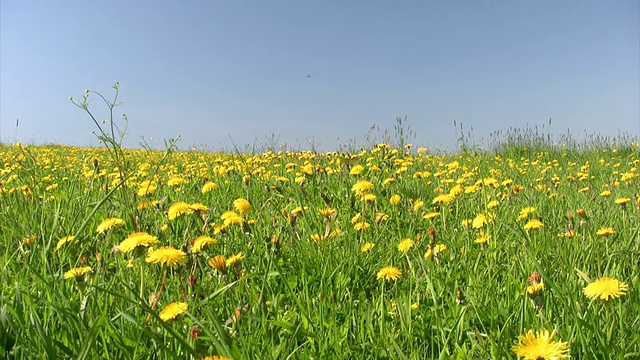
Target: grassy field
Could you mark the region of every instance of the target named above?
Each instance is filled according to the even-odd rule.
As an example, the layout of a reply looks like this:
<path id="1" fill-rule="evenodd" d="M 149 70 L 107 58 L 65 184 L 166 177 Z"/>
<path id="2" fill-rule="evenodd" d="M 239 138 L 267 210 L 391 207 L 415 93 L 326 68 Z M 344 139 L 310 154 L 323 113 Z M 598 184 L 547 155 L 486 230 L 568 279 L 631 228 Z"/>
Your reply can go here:
<path id="1" fill-rule="evenodd" d="M 223 357 L 235 359 L 481 359 L 573 357 L 587 359 L 628 359 L 640 357 L 640 224 L 638 143 L 578 150 L 549 147 L 506 146 L 498 153 L 463 152 L 444 156 L 427 150 L 381 144 L 349 153 L 288 152 L 247 154 L 81 148 L 57 146 L 0 145 L 0 256 L 2 260 L 0 304 L 0 356 L 19 359 L 195 359 Z"/>

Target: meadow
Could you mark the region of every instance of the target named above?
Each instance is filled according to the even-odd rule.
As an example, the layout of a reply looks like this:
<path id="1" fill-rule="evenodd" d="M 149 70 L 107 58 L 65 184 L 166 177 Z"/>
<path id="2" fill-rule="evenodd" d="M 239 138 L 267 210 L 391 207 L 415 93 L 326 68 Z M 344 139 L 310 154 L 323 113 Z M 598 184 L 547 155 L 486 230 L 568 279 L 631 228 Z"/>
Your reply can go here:
<path id="1" fill-rule="evenodd" d="M 354 152 L 266 152 L 258 154 L 139 150 L 53 146 L 1 145 L 0 149 L 0 229 L 1 238 L 0 351 L 8 358 L 216 359 L 356 358 L 363 359 L 439 358 L 478 359 L 574 357 L 608 359 L 638 358 L 640 306 L 638 288 L 640 279 L 638 143 L 583 149 L 509 147 L 495 153 L 468 152 L 438 154 L 406 144 L 402 149 L 384 143 Z"/>
<path id="2" fill-rule="evenodd" d="M 0 145 L 0 235 L 2 264 L 0 302 L 0 354 L 9 359 L 443 359 L 558 359 L 565 358 L 630 359 L 640 357 L 640 306 L 638 288 L 640 281 L 640 206 L 637 141 L 574 143 L 557 143 L 536 133 L 512 131 L 490 151 L 464 146 L 451 154 L 408 145 L 400 119 L 395 131 L 400 141 L 335 152 L 299 151 L 224 152 L 178 151 L 171 139 L 164 150 L 122 148 L 123 131 L 113 120 L 119 85 L 112 101 L 88 89 L 81 100 L 70 100 L 93 119 L 102 148 L 58 146 Z M 89 106 L 89 95 L 98 96 L 109 109 L 109 120 L 99 122 Z"/>

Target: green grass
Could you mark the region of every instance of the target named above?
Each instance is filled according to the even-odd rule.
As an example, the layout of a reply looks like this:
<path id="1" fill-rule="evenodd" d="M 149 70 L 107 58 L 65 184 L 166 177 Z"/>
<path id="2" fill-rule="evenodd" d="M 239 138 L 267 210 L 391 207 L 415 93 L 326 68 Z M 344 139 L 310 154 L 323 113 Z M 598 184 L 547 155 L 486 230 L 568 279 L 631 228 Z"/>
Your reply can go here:
<path id="1" fill-rule="evenodd" d="M 110 358 L 197 359 L 217 354 L 235 359 L 338 358 L 379 359 L 461 359 L 512 358 L 511 346 L 526 330 L 557 329 L 556 339 L 569 343 L 573 358 L 628 359 L 639 357 L 640 281 L 638 144 L 578 149 L 544 146 L 518 146 L 517 141 L 492 152 L 469 151 L 460 154 L 438 155 L 379 147 L 348 153 L 297 152 L 246 154 L 137 150 L 114 150 L 52 146 L 0 146 L 0 232 L 2 267 L 0 274 L 0 353 L 9 358 Z M 145 262 L 146 248 L 135 257 L 113 249 L 130 234 L 143 231 L 158 237 L 161 246 L 170 246 L 188 253 L 187 264 L 169 268 Z M 629 284 L 628 293 L 610 301 L 590 300 L 581 291 L 590 282 L 606 275 Z M 245 198 L 253 205 L 243 224 L 232 224 L 222 228 L 221 214 L 232 209 L 236 198 Z M 533 270 L 541 275 L 545 286 L 540 310 L 523 294 Z M 209 210 L 168 220 L 167 209 L 175 202 L 204 203 Z M 245 258 L 222 274 L 207 264 L 208 259 L 219 254 L 229 256 L 242 252 Z M 360 179 L 373 182 L 376 200 L 364 203 L 350 189 Z M 160 320 L 160 311 L 171 302 L 187 302 L 189 311 L 168 322 Z M 205 233 L 218 241 L 198 254 L 191 254 L 191 242 Z M 458 182 L 463 191 L 451 204 L 431 204 L 436 195 L 449 192 Z M 391 264 L 403 273 L 397 282 L 376 279 L 378 270 Z M 98 234 L 95 227 L 108 217 L 124 219 L 126 225 Z M 448 247 L 436 257 L 425 258 L 432 229 L 437 243 Z M 484 212 L 492 220 L 481 230 L 462 223 Z M 66 270 L 89 265 L 93 271 L 78 279 L 63 279 Z M 138 196 L 140 182 L 154 178 L 158 188 L 150 195 Z M 498 187 L 479 185 L 475 192 L 464 193 L 464 189 L 490 177 L 497 180 Z M 364 232 L 353 230 L 352 217 L 360 214 L 370 226 Z M 398 252 L 397 244 L 406 237 L 416 242 L 406 254 Z M 540 219 L 545 226 L 537 230 L 523 230 L 530 218 Z M 480 230 L 491 236 L 487 248 L 474 243 Z M 516 220 L 521 210 L 529 205 L 538 208 L 525 220 Z M 316 242 L 311 238 L 337 229 L 342 233 Z M 201 189 L 207 180 L 217 183 L 218 189 L 202 194 Z M 60 238 L 75 234 L 75 240 L 55 250 Z M 606 238 L 595 233 L 607 226 L 617 232 Z M 324 218 L 318 210 L 335 208 L 335 218 Z M 187 181 L 176 187 L 166 184 L 175 175 Z M 361 175 L 348 175 L 357 163 L 366 166 Z M 365 254 L 360 249 L 368 241 L 377 245 Z M 421 216 L 430 211 L 441 214 L 430 221 Z M 631 198 L 626 207 L 614 203 L 617 198 Z M 155 200 L 158 204 L 142 209 L 138 204 Z M 388 201 L 395 194 L 402 196 L 398 205 Z M 558 236 L 573 227 L 574 237 Z M 375 221 L 379 212 L 389 216 L 385 221 Z M 417 200 L 425 202 L 421 208 L 412 209 Z M 500 201 L 496 207 L 488 207 L 491 200 Z M 157 306 L 149 299 L 159 295 Z"/>

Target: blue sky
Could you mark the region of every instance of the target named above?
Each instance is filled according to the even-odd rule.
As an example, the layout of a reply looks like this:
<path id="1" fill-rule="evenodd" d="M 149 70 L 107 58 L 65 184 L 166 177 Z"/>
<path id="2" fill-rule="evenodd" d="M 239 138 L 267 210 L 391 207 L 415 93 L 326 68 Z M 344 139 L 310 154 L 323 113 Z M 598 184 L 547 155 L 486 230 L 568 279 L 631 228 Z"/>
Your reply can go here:
<path id="1" fill-rule="evenodd" d="M 621 132 L 637 135 L 640 131 L 640 1 L 185 1 L 34 1 L 2 0 L 0 7 L 0 137 L 6 142 L 98 145 L 91 120 L 68 101 L 69 96 L 81 97 L 86 87 L 110 96 L 116 80 L 121 84 L 119 115 L 124 112 L 130 118 L 126 145 L 135 147 L 143 136 L 153 147 L 162 147 L 164 139 L 180 135 L 180 148 L 197 147 L 213 150 L 273 143 L 306 150 L 312 141 L 319 150 L 335 150 L 339 145 L 366 144 L 366 135 L 374 124 L 381 130 L 371 132 L 371 138 L 381 138 L 385 128 L 392 133 L 397 117 L 405 117 L 416 138 L 409 139 L 417 146 L 432 148 L 456 147 L 460 123 L 478 142 L 496 131 L 537 126 L 556 134 L 571 132 L 575 137 L 593 133 L 615 137 Z M 106 116 L 105 108 L 95 101 L 92 105 L 100 119 Z"/>

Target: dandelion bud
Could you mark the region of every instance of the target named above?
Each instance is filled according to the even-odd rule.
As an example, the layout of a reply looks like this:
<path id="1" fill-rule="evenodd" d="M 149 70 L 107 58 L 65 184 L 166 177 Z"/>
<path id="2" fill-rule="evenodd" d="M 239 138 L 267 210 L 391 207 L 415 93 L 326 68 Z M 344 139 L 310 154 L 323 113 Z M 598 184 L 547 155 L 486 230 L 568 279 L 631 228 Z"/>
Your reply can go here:
<path id="1" fill-rule="evenodd" d="M 436 235 L 435 229 L 432 228 L 428 230 L 428 234 L 431 240 L 430 242 L 433 243 L 435 243 L 435 239 Z"/>

